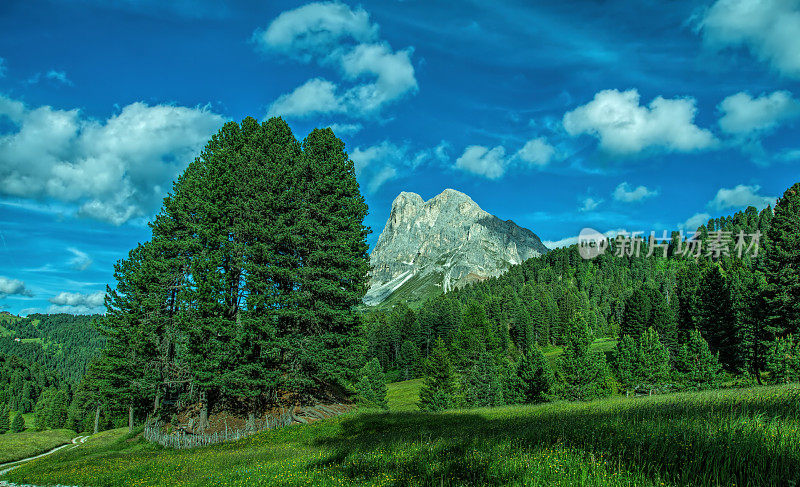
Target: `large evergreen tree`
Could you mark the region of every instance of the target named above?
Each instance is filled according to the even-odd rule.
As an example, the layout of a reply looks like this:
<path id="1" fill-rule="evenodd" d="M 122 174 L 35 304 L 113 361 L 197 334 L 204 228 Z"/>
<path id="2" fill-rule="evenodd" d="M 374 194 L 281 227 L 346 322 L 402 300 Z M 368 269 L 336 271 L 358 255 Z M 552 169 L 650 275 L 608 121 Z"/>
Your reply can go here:
<path id="1" fill-rule="evenodd" d="M 800 183 L 796 183 L 783 194 L 776 204 L 763 247 L 763 258 L 761 262 L 766 279 L 764 290 L 764 296 L 767 305 L 766 330 L 773 338 L 798 333 L 800 325 Z"/>
<path id="2" fill-rule="evenodd" d="M 365 345 L 358 335 L 359 319 L 356 309 L 366 288 L 368 266 L 366 238 L 369 229 L 362 224 L 367 208 L 356 181 L 354 165 L 330 129 L 315 130 L 300 145 L 283 120 L 274 118 L 260 124 L 250 117 L 240 123 L 226 123 L 178 179 L 152 226 L 153 238 L 135 249 L 116 268 L 117 287 L 108 291 L 108 314 L 100 326 L 109 344 L 98 366 L 104 372 L 99 384 L 111 407 L 128 409 L 131 426 L 135 416 L 159 410 L 164 398 L 190 393 L 189 400 L 201 402 L 200 431 L 205 427 L 210 409 L 219 400 L 233 399 L 255 412 L 267 401 L 275 401 L 279 389 L 305 396 L 319 391 L 343 393 L 357 382 Z"/>

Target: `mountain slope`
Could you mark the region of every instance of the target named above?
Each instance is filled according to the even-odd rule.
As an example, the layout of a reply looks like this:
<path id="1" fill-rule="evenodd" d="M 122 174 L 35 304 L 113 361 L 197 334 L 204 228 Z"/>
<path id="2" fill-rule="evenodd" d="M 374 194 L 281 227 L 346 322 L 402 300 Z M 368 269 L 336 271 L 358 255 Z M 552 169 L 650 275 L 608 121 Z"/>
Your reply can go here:
<path id="1" fill-rule="evenodd" d="M 412 303 L 423 300 L 429 296 L 501 274 L 512 265 L 543 254 L 548 250 L 534 233 L 508 220 L 504 221 L 484 211 L 467 195 L 452 189 L 448 189 L 426 202 L 417 193 L 401 192 L 394 201 L 389 218 L 370 256 L 372 269 L 370 287 L 363 301 L 368 305 L 376 305 L 386 301 L 394 302 L 399 299 Z"/>

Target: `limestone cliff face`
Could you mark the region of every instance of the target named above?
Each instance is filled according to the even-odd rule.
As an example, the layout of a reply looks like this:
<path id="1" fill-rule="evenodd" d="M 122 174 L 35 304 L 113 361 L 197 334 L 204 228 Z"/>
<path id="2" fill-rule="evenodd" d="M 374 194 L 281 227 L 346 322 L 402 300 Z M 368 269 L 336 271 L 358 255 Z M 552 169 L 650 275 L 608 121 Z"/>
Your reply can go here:
<path id="1" fill-rule="evenodd" d="M 390 216 L 370 256 L 372 268 L 370 287 L 363 301 L 369 305 L 376 305 L 396 293 L 407 294 L 407 298 L 421 298 L 434 292 L 445 292 L 470 282 L 500 275 L 512 265 L 520 263 L 529 258 L 541 255 L 548 250 L 534 233 L 509 221 L 504 221 L 484 211 L 468 195 L 452 189 L 447 190 L 425 202 L 417 193 L 401 192 L 393 202 Z"/>

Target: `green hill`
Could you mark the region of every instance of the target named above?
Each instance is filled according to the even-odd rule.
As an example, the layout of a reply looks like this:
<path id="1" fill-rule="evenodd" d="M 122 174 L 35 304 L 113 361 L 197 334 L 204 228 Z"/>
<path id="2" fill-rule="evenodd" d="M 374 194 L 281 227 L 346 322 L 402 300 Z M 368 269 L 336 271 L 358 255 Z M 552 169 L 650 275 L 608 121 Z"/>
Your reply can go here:
<path id="1" fill-rule="evenodd" d="M 96 316 L 90 316 L 63 314 L 33 314 L 23 318 L 3 312 L 0 316 L 0 353 L 18 356 L 31 363 L 37 363 L 57 372 L 70 382 L 76 384 L 84 374 L 87 365 L 103 346 L 104 341 L 92 323 Z"/>

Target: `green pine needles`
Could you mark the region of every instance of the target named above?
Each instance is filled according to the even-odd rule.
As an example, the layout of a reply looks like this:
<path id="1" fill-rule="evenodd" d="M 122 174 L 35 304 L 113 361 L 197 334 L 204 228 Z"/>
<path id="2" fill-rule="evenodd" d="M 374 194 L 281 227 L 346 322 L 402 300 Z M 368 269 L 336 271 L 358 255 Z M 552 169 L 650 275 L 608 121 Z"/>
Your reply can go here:
<path id="1" fill-rule="evenodd" d="M 357 381 L 364 354 L 355 336 L 360 322 L 356 310 L 365 292 L 368 278 L 367 229 L 362 222 L 368 210 L 343 143 L 329 129 L 313 130 L 303 142 L 297 141 L 284 121 L 276 117 L 262 123 L 248 117 L 240 123 L 227 122 L 175 182 L 152 226 L 152 239 L 140 245 L 115 266 L 116 287 L 107 293 L 108 314 L 100 325 L 109 345 L 95 368 L 100 371 L 94 387 L 105 400 L 90 399 L 94 394 L 87 390 L 87 412 L 93 413 L 97 405 L 129 411 L 130 421 L 181 397 L 202 402 L 201 430 L 210 406 L 221 401 L 236 402 L 252 412 L 286 392 L 301 396 L 347 393 Z"/>

